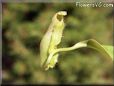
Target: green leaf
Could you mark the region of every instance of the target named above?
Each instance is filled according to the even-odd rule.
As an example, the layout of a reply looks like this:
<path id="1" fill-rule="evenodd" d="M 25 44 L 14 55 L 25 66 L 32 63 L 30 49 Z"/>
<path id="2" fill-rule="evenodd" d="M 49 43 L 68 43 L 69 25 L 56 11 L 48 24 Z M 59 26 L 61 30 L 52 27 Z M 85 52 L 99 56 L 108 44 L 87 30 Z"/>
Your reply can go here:
<path id="1" fill-rule="evenodd" d="M 93 48 L 94 49 L 98 51 L 103 54 L 106 58 L 108 61 L 108 59 L 111 60 L 112 59 L 113 61 L 113 46 L 106 45 L 102 45 L 95 40 L 93 39 L 88 39 L 90 40 L 86 40 L 85 43 L 87 43 L 87 47 Z"/>
<path id="2" fill-rule="evenodd" d="M 114 47 L 113 46 L 105 45 L 103 45 L 104 49 L 105 49 L 112 59 L 114 59 L 113 57 L 114 49 L 113 51 Z"/>
<path id="3" fill-rule="evenodd" d="M 69 51 L 74 50 L 80 48 L 87 47 L 92 48 L 98 51 L 103 54 L 105 59 L 108 60 L 113 61 L 113 46 L 111 46 L 103 45 L 103 46 L 95 40 L 94 39 L 90 39 L 88 40 L 87 40 L 77 43 L 73 46 L 72 47 L 64 48 L 55 49 L 49 56 L 47 60 L 46 64 L 49 64 L 51 60 L 52 59 L 54 54 L 65 51 Z"/>

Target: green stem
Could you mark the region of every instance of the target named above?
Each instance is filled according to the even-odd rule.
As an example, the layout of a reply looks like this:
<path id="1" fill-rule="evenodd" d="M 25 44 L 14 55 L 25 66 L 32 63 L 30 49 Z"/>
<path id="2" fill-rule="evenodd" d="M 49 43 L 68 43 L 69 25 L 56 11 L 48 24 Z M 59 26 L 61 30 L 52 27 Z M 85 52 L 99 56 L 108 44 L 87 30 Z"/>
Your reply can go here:
<path id="1" fill-rule="evenodd" d="M 111 51 L 111 54 L 109 51 L 106 47 L 105 45 L 104 47 L 96 41 L 92 39 L 88 40 L 87 40 L 77 43 L 71 47 L 66 48 L 62 48 L 56 49 L 50 54 L 46 62 L 46 64 L 48 64 L 52 58 L 54 54 L 65 51 L 69 51 L 74 50 L 79 48 L 86 47 L 92 48 L 102 53 L 102 55 L 103 53 L 105 57 L 106 55 L 106 59 L 110 61 L 114 60 L 113 59 L 113 55 L 112 52 L 114 51 Z M 113 50 L 113 47 L 110 46 L 110 50 L 112 50 Z M 111 58 L 112 59 L 109 58 L 110 56 Z M 107 57 L 108 57 L 108 58 L 107 59 Z M 111 49 L 111 48 L 112 48 L 112 49 Z"/>
<path id="2" fill-rule="evenodd" d="M 84 47 L 88 47 L 86 46 L 88 45 L 82 42 L 80 42 L 76 44 L 71 47 L 65 48 L 60 48 L 56 49 L 50 54 L 48 59 L 47 60 L 46 64 L 48 64 L 52 58 L 54 54 L 65 51 L 69 51 L 73 50 Z"/>

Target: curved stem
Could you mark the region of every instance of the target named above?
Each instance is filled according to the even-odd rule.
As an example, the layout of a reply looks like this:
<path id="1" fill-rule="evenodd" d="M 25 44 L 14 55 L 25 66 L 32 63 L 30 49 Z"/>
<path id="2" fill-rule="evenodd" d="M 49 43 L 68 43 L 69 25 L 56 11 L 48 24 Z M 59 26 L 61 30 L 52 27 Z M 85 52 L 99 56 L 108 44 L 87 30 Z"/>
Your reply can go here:
<path id="1" fill-rule="evenodd" d="M 56 49 L 50 54 L 47 60 L 46 64 L 48 64 L 53 56 L 55 54 L 59 52 L 68 51 L 74 50 L 79 48 L 86 47 L 87 47 L 87 44 L 83 43 L 84 42 L 80 42 L 78 43 L 77 43 L 71 47 L 66 48 L 62 48 Z"/>
<path id="2" fill-rule="evenodd" d="M 90 40 L 87 40 L 77 43 L 71 47 L 66 48 L 62 48 L 56 49 L 51 53 L 50 54 L 46 62 L 46 64 L 48 64 L 52 58 L 54 54 L 65 51 L 69 51 L 74 50 L 79 48 L 86 47 L 92 48 L 102 53 L 103 55 L 104 53 L 104 57 L 106 54 L 106 56 L 107 60 L 111 60 L 111 62 L 113 60 L 113 56 L 112 52 L 113 52 L 113 47 L 109 47 L 112 48 L 111 51 L 112 49 L 111 54 L 108 49 L 106 49 L 108 48 L 100 44 L 96 41 L 92 39 L 88 39 Z M 109 58 L 107 58 L 107 57 L 111 57 L 111 59 Z"/>

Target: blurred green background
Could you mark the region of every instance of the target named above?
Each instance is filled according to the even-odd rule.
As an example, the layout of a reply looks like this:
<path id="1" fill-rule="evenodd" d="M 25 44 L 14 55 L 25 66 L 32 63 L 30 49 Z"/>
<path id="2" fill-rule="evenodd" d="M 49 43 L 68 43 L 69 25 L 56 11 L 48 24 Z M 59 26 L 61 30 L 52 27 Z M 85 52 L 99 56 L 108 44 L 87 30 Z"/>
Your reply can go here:
<path id="1" fill-rule="evenodd" d="M 102 44 L 107 44 L 112 45 L 113 36 L 112 32 L 113 30 L 112 25 L 113 27 L 113 17 L 114 9 L 110 7 L 111 8 L 102 8 L 104 7 L 98 8 L 90 8 L 92 7 L 86 8 L 77 7 L 76 8 L 75 3 L 3 3 L 3 14 L 2 24 L 3 28 L 2 31 L 3 47 L 2 66 L 3 70 L 2 83 L 10 83 L 23 84 L 27 83 L 34 84 L 60 84 L 64 83 L 69 84 L 76 84 L 80 83 L 85 84 L 112 84 L 114 79 L 113 74 L 113 68 L 112 64 L 103 59 L 104 56 L 99 53 L 98 52 L 88 48 L 80 49 L 68 52 L 64 52 L 60 53 L 59 60 L 57 64 L 54 69 L 51 69 L 47 71 L 42 70 L 40 66 L 39 47 L 40 42 L 48 27 L 54 14 L 59 11 L 64 10 L 68 12 L 68 14 L 65 18 L 66 27 L 65 27 L 62 39 L 62 41 L 58 47 L 69 47 L 78 42 L 81 41 L 92 38 L 96 40 Z"/>

